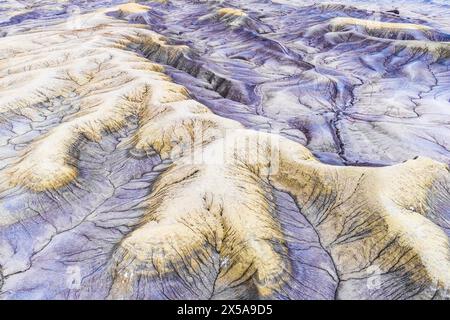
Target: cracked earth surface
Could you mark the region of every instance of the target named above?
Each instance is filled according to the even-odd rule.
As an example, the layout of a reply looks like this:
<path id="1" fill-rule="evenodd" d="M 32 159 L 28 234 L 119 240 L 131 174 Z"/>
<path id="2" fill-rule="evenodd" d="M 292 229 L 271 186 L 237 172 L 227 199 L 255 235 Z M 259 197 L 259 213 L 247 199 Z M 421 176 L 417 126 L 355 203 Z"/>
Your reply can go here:
<path id="1" fill-rule="evenodd" d="M 450 26 L 447 19 L 449 7 L 436 1 L 403 5 L 399 14 L 388 11 L 394 6 L 381 0 L 376 8 L 358 1 L 331 4 L 289 1 L 168 1 L 129 3 L 122 1 L 0 1 L 0 269 L 0 299 L 448 299 L 450 295 L 450 110 Z"/>

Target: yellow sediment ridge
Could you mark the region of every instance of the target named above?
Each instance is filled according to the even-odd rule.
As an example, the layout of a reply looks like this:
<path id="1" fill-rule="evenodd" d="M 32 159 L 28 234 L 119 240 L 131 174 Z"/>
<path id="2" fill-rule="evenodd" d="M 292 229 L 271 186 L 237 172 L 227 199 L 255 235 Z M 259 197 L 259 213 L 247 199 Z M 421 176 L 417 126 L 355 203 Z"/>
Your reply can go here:
<path id="1" fill-rule="evenodd" d="M 432 28 L 422 25 L 407 23 L 399 23 L 385 22 L 373 20 L 361 19 L 345 17 L 338 17 L 334 18 L 330 21 L 330 25 L 335 28 L 338 28 L 350 25 L 359 26 L 372 30 L 387 30 L 385 29 L 394 30 L 410 30 L 431 31 Z"/>
<path id="2" fill-rule="evenodd" d="M 247 14 L 243 11 L 235 8 L 220 8 L 222 9 L 218 9 L 217 12 L 219 15 L 220 16 L 236 16 L 241 17 L 239 16 L 244 16 Z"/>
<path id="3" fill-rule="evenodd" d="M 407 23 L 395 23 L 345 17 L 338 17 L 330 20 L 328 24 L 331 28 L 333 32 L 339 31 L 343 28 L 349 26 L 355 26 L 364 28 L 368 34 L 368 36 L 373 36 L 383 41 L 391 42 L 394 50 L 401 50 L 405 49 L 427 53 L 431 55 L 436 59 L 450 57 L 450 42 L 438 41 L 432 41 L 432 34 L 436 31 L 430 27 L 422 25 Z M 424 40 L 420 39 L 416 40 L 406 40 L 392 39 L 388 37 L 383 37 L 383 34 L 390 33 L 397 33 L 400 32 L 420 32 L 425 38 Z M 425 40 L 429 38 L 431 40 Z"/>
<path id="4" fill-rule="evenodd" d="M 138 3 L 126 3 L 128 4 L 119 5 L 117 8 L 119 12 L 120 16 L 125 17 L 129 15 L 136 14 L 144 13 L 148 12 L 151 8 L 148 6 L 143 5 Z"/>

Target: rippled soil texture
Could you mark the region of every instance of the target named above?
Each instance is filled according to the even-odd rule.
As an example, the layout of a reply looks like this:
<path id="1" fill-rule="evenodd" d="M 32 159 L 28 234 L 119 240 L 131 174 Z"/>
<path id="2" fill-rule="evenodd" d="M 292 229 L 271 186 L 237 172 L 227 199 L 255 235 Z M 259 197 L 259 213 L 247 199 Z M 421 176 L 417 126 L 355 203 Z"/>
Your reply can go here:
<path id="1" fill-rule="evenodd" d="M 301 1 L 168 1 L 129 3 L 122 1 L 1 1 L 0 9 L 0 299 L 445 299 L 450 297 L 450 18 L 450 6 L 436 1 L 395 1 L 328 3 Z"/>

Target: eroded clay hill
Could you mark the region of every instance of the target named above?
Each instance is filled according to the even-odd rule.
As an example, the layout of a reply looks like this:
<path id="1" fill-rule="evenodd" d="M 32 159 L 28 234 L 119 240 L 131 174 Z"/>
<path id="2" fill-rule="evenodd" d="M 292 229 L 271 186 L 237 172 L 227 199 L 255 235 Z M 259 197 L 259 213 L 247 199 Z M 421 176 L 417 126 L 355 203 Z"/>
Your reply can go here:
<path id="1" fill-rule="evenodd" d="M 248 299 L 441 299 L 450 297 L 450 264 L 449 81 L 449 35 L 421 21 L 403 21 L 400 16 L 384 13 L 376 23 L 368 10 L 339 5 L 297 7 L 277 3 L 167 1 L 134 3 L 100 8 L 72 17 L 57 18 L 39 26 L 39 20 L 5 24 L 5 36 L 0 39 L 0 298 L 5 299 L 37 298 L 52 299 Z"/>

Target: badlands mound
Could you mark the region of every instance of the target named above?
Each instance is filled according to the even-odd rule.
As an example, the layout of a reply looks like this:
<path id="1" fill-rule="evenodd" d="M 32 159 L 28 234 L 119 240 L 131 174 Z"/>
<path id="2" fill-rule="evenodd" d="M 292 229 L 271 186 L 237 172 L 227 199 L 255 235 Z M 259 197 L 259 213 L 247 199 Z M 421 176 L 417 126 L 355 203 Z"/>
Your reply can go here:
<path id="1" fill-rule="evenodd" d="M 447 46 L 435 28 L 398 21 L 370 22 L 370 11 L 343 6 L 295 6 L 273 3 L 240 3 L 240 9 L 207 2 L 170 1 L 99 8 L 80 15 L 81 24 L 67 24 L 63 18 L 45 26 L 8 24 L 8 35 L 0 39 L 0 297 L 4 299 L 442 299 L 450 297 L 450 180 L 448 136 L 448 55 L 436 50 L 431 53 L 412 49 L 419 41 L 427 46 Z M 155 12 L 151 20 L 137 18 Z M 353 12 L 360 17 L 340 18 Z M 239 22 L 239 27 L 230 27 L 229 22 Z M 400 41 L 408 50 L 397 47 Z"/>

